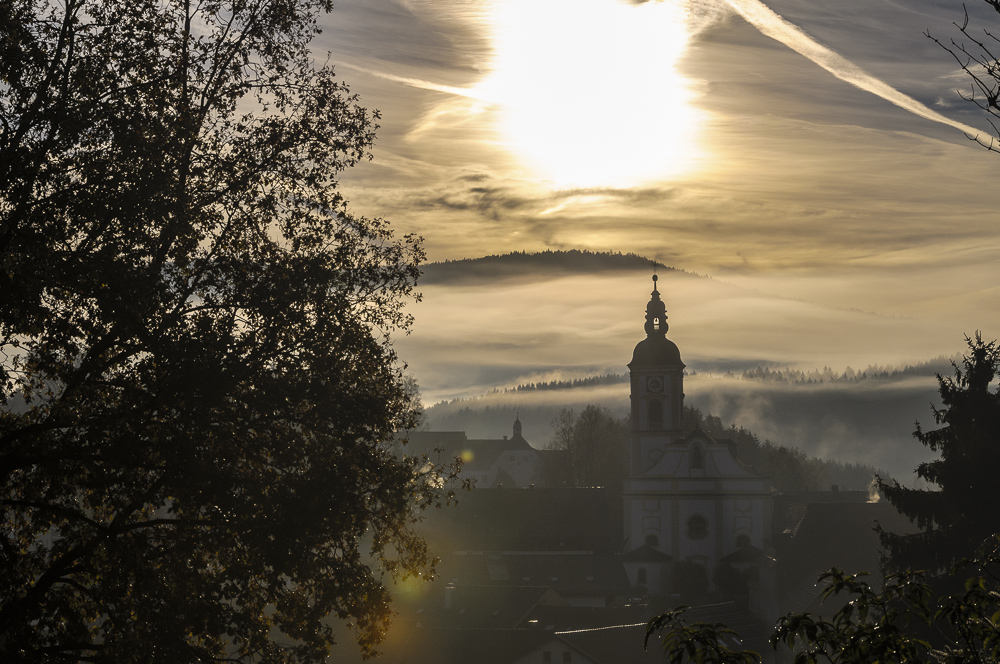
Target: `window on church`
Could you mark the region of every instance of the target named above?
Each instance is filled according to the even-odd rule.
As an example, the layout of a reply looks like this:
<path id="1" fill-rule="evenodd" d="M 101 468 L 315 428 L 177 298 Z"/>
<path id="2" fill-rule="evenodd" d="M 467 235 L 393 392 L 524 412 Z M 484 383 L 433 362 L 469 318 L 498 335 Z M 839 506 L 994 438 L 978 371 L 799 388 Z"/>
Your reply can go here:
<path id="1" fill-rule="evenodd" d="M 700 445 L 696 444 L 692 446 L 690 454 L 690 469 L 704 469 L 705 465 L 705 457 L 703 448 Z"/>
<path id="2" fill-rule="evenodd" d="M 700 540 L 706 538 L 708 534 L 708 523 L 706 519 L 700 515 L 694 515 L 687 520 L 687 537 L 690 539 Z"/>
<path id="3" fill-rule="evenodd" d="M 663 402 L 657 399 L 653 399 L 648 402 L 647 409 L 647 424 L 649 429 L 661 429 L 663 425 Z"/>

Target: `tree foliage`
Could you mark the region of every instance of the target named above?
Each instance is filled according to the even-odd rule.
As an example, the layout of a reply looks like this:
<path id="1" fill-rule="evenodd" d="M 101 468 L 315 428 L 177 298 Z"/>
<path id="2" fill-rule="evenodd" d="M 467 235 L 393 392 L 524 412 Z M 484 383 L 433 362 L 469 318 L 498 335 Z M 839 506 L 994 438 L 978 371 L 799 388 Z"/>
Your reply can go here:
<path id="1" fill-rule="evenodd" d="M 377 116 L 363 109 L 328 65 L 315 64 L 308 46 L 327 0 L 134 0 L 0 1 L 0 363 L 0 601 L 0 661 L 322 661 L 333 640 L 328 614 L 353 622 L 363 651 L 372 653 L 391 617 L 385 581 L 393 575 L 422 573 L 432 561 L 411 527 L 419 508 L 439 500 L 435 472 L 424 460 L 394 457 L 389 442 L 394 432 L 414 424 L 414 409 L 388 335 L 409 325 L 402 305 L 411 295 L 422 254 L 417 237 L 394 238 L 386 221 L 354 216 L 336 186 L 339 172 L 370 155 Z"/>
<path id="2" fill-rule="evenodd" d="M 916 470 L 916 476 L 939 488 L 932 490 L 908 488 L 893 482 L 880 481 L 880 489 L 893 506 L 916 522 L 923 532 L 904 536 L 882 531 L 881 538 L 893 564 L 900 569 L 910 567 L 937 570 L 945 569 L 958 559 L 974 555 L 979 546 L 1000 529 L 1000 516 L 996 509 L 1000 501 L 1000 388 L 989 389 L 1000 373 L 1000 352 L 995 341 L 987 343 L 977 334 L 974 339 L 967 339 L 969 350 L 960 367 L 954 364 L 954 376 L 937 376 L 942 407 L 934 409 L 934 420 L 941 428 L 927 431 L 918 424 L 914 435 L 920 443 L 941 455 L 937 459 L 920 464 Z"/>
<path id="3" fill-rule="evenodd" d="M 682 615 L 691 607 L 682 606 L 655 617 L 647 625 L 644 647 L 648 650 L 651 639 L 658 640 L 670 664 L 681 664 L 688 662 L 699 664 L 759 664 L 762 660 L 758 653 L 747 650 L 730 648 L 727 642 L 738 643 L 738 634 L 721 623 L 688 623 Z"/>
<path id="4" fill-rule="evenodd" d="M 909 572 L 887 577 L 881 591 L 876 591 L 867 583 L 865 574 L 849 575 L 835 569 L 822 575 L 818 581 L 827 583 L 820 597 L 825 600 L 844 594 L 850 597 L 829 621 L 806 613 L 791 613 L 780 619 L 771 638 L 772 646 L 785 645 L 795 653 L 794 660 L 796 664 L 875 662 L 916 662 L 925 658 L 930 648 L 929 644 L 905 629 L 929 624 L 932 614 L 930 589 L 919 576 Z"/>
<path id="5" fill-rule="evenodd" d="M 779 661 L 792 661 L 796 664 L 849 664 L 933 662 L 943 664 L 983 664 L 1000 661 L 1000 580 L 996 575 L 998 559 L 995 548 L 992 553 L 972 562 L 966 562 L 954 568 L 952 574 L 966 579 L 962 591 L 939 597 L 919 573 L 909 571 L 887 576 L 879 588 L 872 588 L 864 574 L 848 575 L 834 568 L 818 579 L 824 586 L 822 598 L 842 601 L 840 607 L 829 620 L 807 613 L 789 613 L 778 620 L 770 639 L 771 646 L 779 653 Z M 760 661 L 760 653 L 732 646 L 740 643 L 739 636 L 722 624 L 683 622 L 683 608 L 653 618 L 647 626 L 646 644 L 657 635 L 671 663 L 694 662 L 701 664 L 749 664 Z"/>
<path id="6" fill-rule="evenodd" d="M 629 432 L 627 421 L 622 418 L 617 418 L 606 408 L 595 405 L 588 405 L 578 415 L 572 409 L 563 409 L 554 425 L 556 429 L 552 439 L 551 448 L 568 451 L 574 485 L 578 487 L 606 487 L 620 494 L 627 471 Z"/>
<path id="7" fill-rule="evenodd" d="M 970 82 L 969 92 L 962 94 L 963 98 L 983 111 L 992 130 L 985 136 L 979 135 L 969 137 L 990 151 L 1000 152 L 1000 63 L 1000 38 L 989 29 L 978 30 L 971 27 L 967 8 L 963 5 L 965 15 L 962 24 L 954 24 L 966 41 L 959 42 L 952 39 L 947 45 L 927 31 L 926 35 L 952 55 Z M 984 0 L 985 3 L 1000 15 L 1000 0 Z"/>

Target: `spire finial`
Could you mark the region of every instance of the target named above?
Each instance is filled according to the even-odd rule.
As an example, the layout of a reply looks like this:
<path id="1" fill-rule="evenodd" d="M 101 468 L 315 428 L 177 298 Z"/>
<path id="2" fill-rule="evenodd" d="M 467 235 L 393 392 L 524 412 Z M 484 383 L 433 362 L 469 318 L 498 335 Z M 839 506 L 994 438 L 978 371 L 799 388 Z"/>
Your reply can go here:
<path id="1" fill-rule="evenodd" d="M 661 301 L 657 286 L 658 277 L 655 273 L 656 263 L 653 261 L 654 274 L 652 275 L 653 285 L 653 290 L 651 294 L 651 298 L 646 309 L 646 320 L 644 328 L 648 337 L 657 334 L 665 337 L 668 328 L 665 304 Z"/>

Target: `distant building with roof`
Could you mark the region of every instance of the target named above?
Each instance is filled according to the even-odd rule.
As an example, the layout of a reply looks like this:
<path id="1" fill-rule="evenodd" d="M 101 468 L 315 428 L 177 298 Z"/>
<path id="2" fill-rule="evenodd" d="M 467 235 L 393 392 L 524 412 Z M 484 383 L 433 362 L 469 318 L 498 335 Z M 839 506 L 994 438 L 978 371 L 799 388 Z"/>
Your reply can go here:
<path id="1" fill-rule="evenodd" d="M 866 502 L 831 501 L 830 497 L 855 492 L 828 492 L 826 499 L 810 501 L 776 550 L 776 563 L 769 570 L 774 577 L 766 580 L 776 587 L 772 591 L 780 600 L 773 614 L 761 606 L 761 614 L 773 618 L 791 611 L 830 615 L 837 609 L 843 598 L 824 604 L 821 600 L 822 585 L 817 584 L 818 576 L 835 567 L 849 574 L 869 573 L 872 585 L 878 585 L 885 570 L 881 544 L 876 532 L 877 524 L 888 531 L 907 534 L 919 531 L 915 525 L 886 501 Z"/>
<path id="2" fill-rule="evenodd" d="M 470 479 L 477 488 L 517 488 L 566 486 L 569 482 L 568 463 L 559 458 L 567 455 L 566 451 L 534 448 L 522 435 L 522 425 L 519 418 L 514 421 L 512 437 L 505 436 L 501 439 L 468 439 L 464 431 L 412 431 L 407 434 L 405 451 L 407 455 L 426 454 L 431 458 L 449 461 L 457 458 L 463 460 L 459 475 L 460 479 Z"/>

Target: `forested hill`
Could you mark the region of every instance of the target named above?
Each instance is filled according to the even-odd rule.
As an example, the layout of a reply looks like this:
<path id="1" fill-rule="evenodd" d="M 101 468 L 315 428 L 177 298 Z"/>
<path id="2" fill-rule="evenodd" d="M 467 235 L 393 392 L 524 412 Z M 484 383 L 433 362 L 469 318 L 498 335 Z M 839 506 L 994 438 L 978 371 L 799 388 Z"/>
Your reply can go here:
<path id="1" fill-rule="evenodd" d="M 942 356 L 925 362 L 899 367 L 888 365 L 870 365 L 864 369 L 858 370 L 848 367 L 842 372 L 835 371 L 829 367 L 807 371 L 789 368 L 774 369 L 760 365 L 754 368 L 745 370 L 741 374 L 726 372 L 725 377 L 749 381 L 798 385 L 808 385 L 830 383 L 851 383 L 897 381 L 912 377 L 930 377 L 950 374 L 953 362 L 959 359 Z M 629 375 L 625 373 L 610 373 L 567 380 L 558 380 L 524 383 L 491 390 L 491 394 L 519 392 L 565 390 L 603 385 L 615 385 L 629 383 Z M 684 375 L 697 375 L 693 370 Z M 469 399 L 455 399 L 454 403 Z"/>
<path id="2" fill-rule="evenodd" d="M 467 259 L 430 263 L 424 266 L 420 285 L 442 284 L 524 276 L 556 276 L 564 274 L 572 274 L 619 271 L 651 270 L 653 260 L 633 253 L 592 252 L 573 249 L 567 251 L 517 252 Z M 658 271 L 684 271 L 660 265 Z"/>

